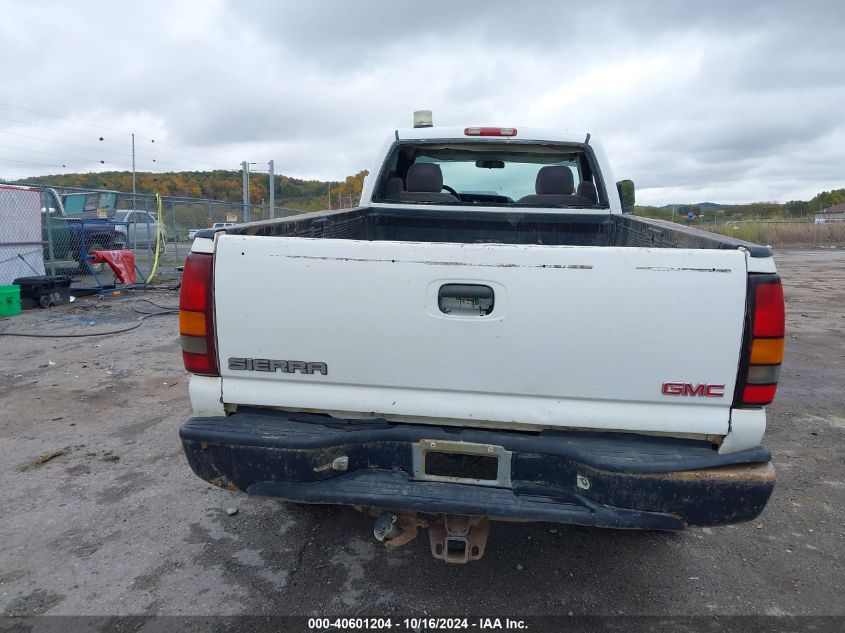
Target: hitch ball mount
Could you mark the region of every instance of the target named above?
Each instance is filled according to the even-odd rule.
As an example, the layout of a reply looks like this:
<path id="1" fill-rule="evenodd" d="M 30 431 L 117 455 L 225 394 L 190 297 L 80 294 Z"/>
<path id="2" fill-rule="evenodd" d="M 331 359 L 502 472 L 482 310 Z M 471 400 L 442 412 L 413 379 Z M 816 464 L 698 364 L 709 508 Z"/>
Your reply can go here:
<path id="1" fill-rule="evenodd" d="M 388 547 L 398 547 L 412 541 L 418 535 L 418 529 L 428 527 L 430 547 L 433 556 L 448 563 L 461 564 L 480 559 L 484 554 L 489 532 L 489 522 L 488 518 L 457 515 L 441 515 L 432 519 L 425 519 L 414 515 L 402 514 L 398 515 L 388 512 L 384 512 L 378 515 L 373 529 L 374 537 Z"/>

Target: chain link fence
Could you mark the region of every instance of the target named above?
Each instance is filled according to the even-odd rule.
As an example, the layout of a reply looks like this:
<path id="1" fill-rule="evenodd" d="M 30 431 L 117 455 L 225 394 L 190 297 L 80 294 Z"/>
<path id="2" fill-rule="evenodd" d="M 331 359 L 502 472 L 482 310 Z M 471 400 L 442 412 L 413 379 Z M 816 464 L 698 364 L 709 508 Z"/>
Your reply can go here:
<path id="1" fill-rule="evenodd" d="M 690 225 L 709 231 L 759 244 L 775 247 L 794 248 L 834 248 L 845 247 L 845 222 L 815 222 L 812 218 L 803 220 L 737 220 L 714 223 L 704 223 L 694 222 Z"/>
<path id="2" fill-rule="evenodd" d="M 41 186 L 21 186 L 0 183 L 0 285 L 10 285 L 14 279 L 47 274 L 72 276 L 74 288 L 102 288 L 115 285 L 116 278 L 106 264 L 89 262 L 89 251 L 127 250 L 133 253 L 137 281 L 143 283 L 156 271 L 155 281 L 175 280 L 177 267 L 183 264 L 197 231 L 217 225 L 243 222 L 245 217 L 252 221 L 303 213 L 299 210 L 277 207 L 272 212 L 267 205 L 252 205 L 246 210 L 243 204 L 209 199 L 170 196 L 162 197 L 160 212 L 155 195 L 117 191 Z M 824 248 L 845 247 L 845 222 L 815 222 L 811 219 L 789 220 L 702 218 L 687 219 L 678 217 L 676 221 L 709 231 L 773 247 Z M 338 199 L 338 206 L 345 206 L 346 201 Z"/>
<path id="3" fill-rule="evenodd" d="M 0 185 L 0 285 L 11 285 L 16 278 L 45 274 L 45 236 L 42 230 L 41 213 L 41 195 L 39 191 L 21 190 Z"/>
<path id="4" fill-rule="evenodd" d="M 709 209 L 691 217 L 685 213 L 671 214 L 667 211 L 647 208 L 637 212 L 643 216 L 666 220 L 758 244 L 784 248 L 836 248 L 845 247 L 845 221 L 821 221 L 812 216 L 791 217 L 750 217 L 746 214 L 717 212 Z"/>
<path id="5" fill-rule="evenodd" d="M 183 265 L 196 231 L 217 225 L 243 222 L 245 216 L 252 221 L 303 213 L 299 210 L 277 207 L 271 212 L 268 205 L 250 205 L 246 210 L 242 203 L 174 196 L 162 197 L 160 210 L 155 195 L 116 191 L 43 186 L 22 186 L 0 183 L 0 285 L 12 284 L 13 279 L 47 274 L 71 276 L 74 289 L 98 289 L 114 286 L 117 279 L 107 264 L 90 262 L 89 252 L 120 250 L 133 252 L 136 282 L 143 284 L 156 269 L 156 282 L 176 277 L 176 267 Z"/>

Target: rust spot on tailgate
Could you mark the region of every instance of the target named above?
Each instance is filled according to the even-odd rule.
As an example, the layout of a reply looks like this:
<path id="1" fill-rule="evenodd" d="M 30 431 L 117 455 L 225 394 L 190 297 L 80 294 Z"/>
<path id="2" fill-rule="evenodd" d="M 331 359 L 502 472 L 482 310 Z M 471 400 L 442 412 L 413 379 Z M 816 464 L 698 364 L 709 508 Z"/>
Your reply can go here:
<path id="1" fill-rule="evenodd" d="M 636 267 L 636 270 L 640 270 L 656 272 L 693 272 L 716 273 L 729 273 L 733 270 L 729 268 L 705 268 L 683 267 L 659 267 L 655 266 L 653 267 Z"/>
<path id="2" fill-rule="evenodd" d="M 409 260 L 401 260 L 402 263 L 438 266 L 492 267 L 499 268 L 546 268 L 580 270 L 592 270 L 594 265 L 578 264 L 565 265 L 561 264 L 517 264 L 508 262 L 476 263 L 449 261 L 425 260 Z M 288 258 L 293 259 L 321 260 L 326 261 L 361 262 L 390 263 L 396 263 L 397 259 L 386 259 L 343 257 L 300 255 L 282 255 Z"/>

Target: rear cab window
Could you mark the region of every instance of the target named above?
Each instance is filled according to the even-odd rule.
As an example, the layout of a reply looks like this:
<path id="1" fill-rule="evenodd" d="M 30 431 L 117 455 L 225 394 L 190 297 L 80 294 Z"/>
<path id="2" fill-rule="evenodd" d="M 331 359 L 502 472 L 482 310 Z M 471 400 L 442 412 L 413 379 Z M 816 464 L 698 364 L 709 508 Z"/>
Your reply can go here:
<path id="1" fill-rule="evenodd" d="M 408 142 L 395 144 L 386 161 L 374 190 L 374 202 L 413 204 L 436 204 L 532 207 L 608 208 L 607 197 L 591 152 L 585 147 L 539 144 L 451 143 L 445 142 Z M 431 165 L 422 168 L 417 165 Z"/>

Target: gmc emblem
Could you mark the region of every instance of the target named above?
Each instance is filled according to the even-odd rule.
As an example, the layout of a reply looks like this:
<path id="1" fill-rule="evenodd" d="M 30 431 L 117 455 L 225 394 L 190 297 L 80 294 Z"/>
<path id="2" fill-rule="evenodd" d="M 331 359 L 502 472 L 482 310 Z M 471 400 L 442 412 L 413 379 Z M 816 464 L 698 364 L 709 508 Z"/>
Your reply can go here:
<path id="1" fill-rule="evenodd" d="M 662 394 L 672 396 L 687 396 L 710 397 L 724 397 L 724 384 L 717 385 L 715 384 L 702 384 L 694 385 L 690 383 L 670 382 L 665 382 L 662 387 Z"/>

